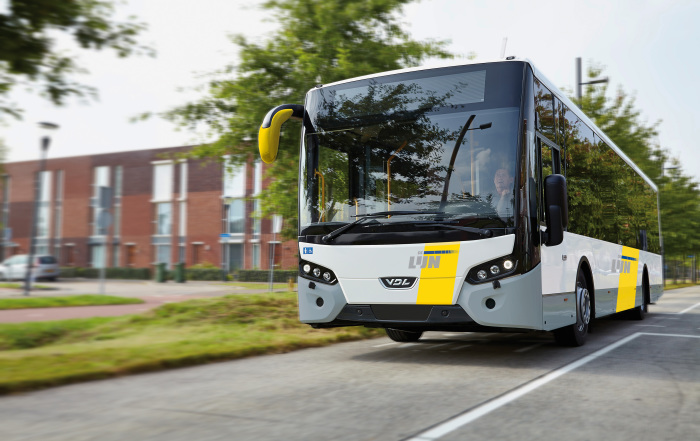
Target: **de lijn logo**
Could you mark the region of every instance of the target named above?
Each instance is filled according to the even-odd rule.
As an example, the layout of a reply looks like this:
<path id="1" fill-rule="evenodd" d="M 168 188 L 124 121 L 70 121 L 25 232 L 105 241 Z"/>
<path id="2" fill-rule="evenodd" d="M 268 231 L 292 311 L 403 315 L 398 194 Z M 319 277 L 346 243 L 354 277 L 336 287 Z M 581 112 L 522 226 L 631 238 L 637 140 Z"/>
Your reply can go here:
<path id="1" fill-rule="evenodd" d="M 419 251 L 417 256 L 411 256 L 410 255 L 408 269 L 422 268 L 420 269 L 429 268 L 440 268 L 440 263 L 441 255 L 458 253 L 458 250 L 436 250 L 432 251 L 424 251 L 426 252 Z"/>
<path id="2" fill-rule="evenodd" d="M 631 271 L 631 263 L 638 260 L 635 257 L 621 256 L 621 259 L 612 259 L 611 273 L 625 273 L 629 274 Z"/>

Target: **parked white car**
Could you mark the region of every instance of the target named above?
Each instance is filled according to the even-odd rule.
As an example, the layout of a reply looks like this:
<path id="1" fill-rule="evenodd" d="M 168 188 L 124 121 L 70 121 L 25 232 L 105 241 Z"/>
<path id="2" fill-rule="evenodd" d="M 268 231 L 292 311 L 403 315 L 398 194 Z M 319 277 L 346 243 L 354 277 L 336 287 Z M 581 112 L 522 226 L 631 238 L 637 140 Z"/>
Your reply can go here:
<path id="1" fill-rule="evenodd" d="M 0 264 L 0 279 L 9 280 L 17 279 L 20 280 L 25 279 L 27 271 L 28 255 L 24 254 L 13 256 L 7 259 Z M 50 255 L 38 255 L 34 257 L 34 269 L 33 271 L 34 279 L 46 279 L 54 281 L 57 279 L 60 273 L 60 268 L 56 259 Z"/>

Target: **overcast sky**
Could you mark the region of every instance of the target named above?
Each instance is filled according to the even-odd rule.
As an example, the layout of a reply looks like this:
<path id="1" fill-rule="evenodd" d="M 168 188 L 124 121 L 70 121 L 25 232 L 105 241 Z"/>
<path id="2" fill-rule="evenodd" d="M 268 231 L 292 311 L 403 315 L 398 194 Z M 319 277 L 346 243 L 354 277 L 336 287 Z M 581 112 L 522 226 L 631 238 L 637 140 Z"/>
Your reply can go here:
<path id="1" fill-rule="evenodd" d="M 685 171 L 700 182 L 700 151 L 694 131 L 700 124 L 697 107 L 700 102 L 700 90 L 695 84 L 700 74 L 700 64 L 696 48 L 700 38 L 700 1 L 648 0 L 533 0 L 529 1 L 481 0 L 425 0 L 405 7 L 403 22 L 413 38 L 420 40 L 429 38 L 451 40 L 449 50 L 464 56 L 472 52 L 484 60 L 500 56 L 503 38 L 507 37 L 506 54 L 530 58 L 550 80 L 561 88 L 575 89 L 575 57 L 583 57 L 585 68 L 591 60 L 601 64 L 611 81 L 610 97 L 620 85 L 636 97 L 636 105 L 648 123 L 661 120 L 658 142 L 681 160 Z M 52 137 L 50 157 L 59 157 L 193 144 L 202 141 L 196 134 L 178 131 L 172 124 L 155 119 L 146 122 L 130 123 L 129 118 L 146 111 L 164 111 L 202 96 L 192 88 L 205 82 L 202 76 L 236 60 L 236 48 L 226 36 L 236 32 L 261 41 L 275 29 L 275 23 L 262 21 L 265 17 L 255 0 L 129 0 L 120 7 L 120 15 L 134 14 L 150 27 L 140 40 L 157 50 L 157 57 L 119 59 L 111 53 L 79 53 L 79 63 L 90 71 L 78 80 L 99 89 L 99 100 L 81 103 L 73 99 L 68 106 L 57 108 L 29 93 L 15 93 L 12 98 L 26 110 L 22 121 L 10 121 L 0 128 L 0 136 L 10 148 L 8 161 L 35 160 L 39 155 L 37 121 L 47 121 L 59 124 L 60 128 Z"/>

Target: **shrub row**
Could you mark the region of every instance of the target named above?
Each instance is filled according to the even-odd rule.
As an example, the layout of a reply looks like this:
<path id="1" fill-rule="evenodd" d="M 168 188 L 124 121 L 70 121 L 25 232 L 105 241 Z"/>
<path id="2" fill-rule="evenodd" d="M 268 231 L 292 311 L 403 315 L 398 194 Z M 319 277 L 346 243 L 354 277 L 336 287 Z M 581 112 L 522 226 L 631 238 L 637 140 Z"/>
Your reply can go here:
<path id="1" fill-rule="evenodd" d="M 247 282 L 269 282 L 269 270 L 239 270 L 237 280 Z M 273 282 L 277 282 L 286 283 L 291 278 L 296 282 L 298 274 L 298 270 L 274 270 Z"/>
<path id="2" fill-rule="evenodd" d="M 105 277 L 109 279 L 147 280 L 151 278 L 151 272 L 150 268 L 113 267 L 105 268 Z M 80 277 L 83 278 L 100 278 L 100 269 L 96 268 L 64 267 L 61 270 L 61 277 L 70 278 Z"/>
<path id="3" fill-rule="evenodd" d="M 130 268 L 116 267 L 116 268 L 105 268 L 105 277 L 109 279 L 118 279 L 149 280 L 154 278 L 154 272 L 149 268 Z M 209 281 L 218 281 L 222 280 L 222 271 L 218 268 L 187 268 L 185 271 L 186 280 Z M 65 267 L 61 269 L 61 277 L 68 278 L 100 278 L 100 269 L 93 268 Z M 269 270 L 240 270 L 233 276 L 233 280 L 248 282 L 265 282 L 269 281 Z M 285 283 L 291 278 L 296 281 L 298 273 L 296 270 L 274 270 L 274 282 Z M 173 270 L 167 270 L 165 276 L 166 280 L 173 280 Z"/>

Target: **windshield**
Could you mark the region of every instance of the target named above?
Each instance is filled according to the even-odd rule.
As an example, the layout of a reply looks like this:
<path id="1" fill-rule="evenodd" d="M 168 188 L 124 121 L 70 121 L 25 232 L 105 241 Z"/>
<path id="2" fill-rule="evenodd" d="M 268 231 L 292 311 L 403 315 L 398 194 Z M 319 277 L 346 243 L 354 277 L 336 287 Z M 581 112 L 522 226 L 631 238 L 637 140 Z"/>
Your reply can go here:
<path id="1" fill-rule="evenodd" d="M 351 82 L 340 86 L 315 89 L 308 94 L 306 107 L 310 125 L 306 124 L 300 171 L 300 219 L 301 235 L 323 234 L 366 214 L 385 211 L 431 211 L 430 215 L 418 214 L 377 218 L 352 228 L 362 233 L 387 233 L 393 231 L 423 231 L 440 228 L 434 221 L 448 221 L 453 225 L 504 230 L 514 225 L 514 182 L 520 108 L 522 66 L 515 62 L 422 71 Z"/>

